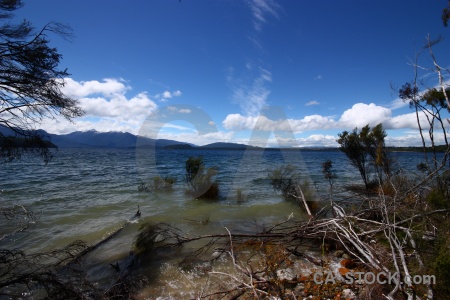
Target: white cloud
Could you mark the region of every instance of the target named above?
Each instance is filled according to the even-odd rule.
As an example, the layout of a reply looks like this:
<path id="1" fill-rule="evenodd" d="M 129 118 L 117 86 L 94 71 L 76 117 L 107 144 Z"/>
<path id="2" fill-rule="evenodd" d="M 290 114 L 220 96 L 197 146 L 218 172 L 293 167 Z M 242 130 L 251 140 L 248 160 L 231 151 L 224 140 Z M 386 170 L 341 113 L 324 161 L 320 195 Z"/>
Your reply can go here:
<path id="1" fill-rule="evenodd" d="M 249 0 L 247 2 L 251 10 L 253 18 L 253 26 L 256 31 L 261 31 L 263 23 L 266 23 L 268 16 L 278 17 L 278 13 L 277 11 L 279 7 L 274 1 L 270 0 Z"/>
<path id="2" fill-rule="evenodd" d="M 199 135 L 197 131 L 186 133 L 187 132 L 178 133 L 180 132 L 175 133 L 169 132 L 162 132 L 160 131 L 158 135 L 158 139 L 167 139 L 179 141 L 181 142 L 192 143 L 200 146 L 217 142 L 231 142 L 234 134 L 233 132 L 224 132 L 220 131 Z"/>
<path id="3" fill-rule="evenodd" d="M 385 122 L 391 118 L 391 110 L 382 106 L 378 106 L 372 103 L 368 104 L 361 103 L 357 103 L 352 106 L 352 108 L 345 111 L 340 118 L 339 123 L 343 126 L 349 128 L 362 127 L 368 124 L 372 126 Z"/>
<path id="4" fill-rule="evenodd" d="M 295 133 L 305 132 L 313 130 L 327 130 L 331 129 L 342 130 L 351 130 L 356 127 L 360 128 L 368 124 L 372 127 L 382 122 L 385 129 L 418 129 L 415 113 L 409 113 L 396 116 L 392 116 L 392 111 L 388 108 L 371 103 L 371 104 L 358 103 L 343 112 L 337 121 L 335 116 L 309 115 L 299 119 L 271 120 L 264 116 L 246 116 L 239 114 L 228 114 L 222 123 L 225 128 L 231 130 L 253 130 L 258 123 L 258 130 L 262 130 L 273 131 L 271 130 L 287 131 L 291 130 Z M 424 129 L 427 129 L 425 116 L 421 113 L 420 118 Z"/>
<path id="5" fill-rule="evenodd" d="M 386 138 L 386 144 L 389 146 L 422 146 L 422 141 L 418 130 L 416 131 L 403 134 L 405 135 L 399 136 L 392 136 L 388 135 Z M 434 140 L 437 145 L 440 145 L 445 144 L 445 139 L 443 134 L 444 133 L 435 131 L 434 134 Z M 428 135 L 425 135 L 426 140 L 426 144 L 427 146 L 431 146 L 430 141 L 429 143 Z"/>
<path id="6" fill-rule="evenodd" d="M 164 92 L 155 95 L 154 98 L 157 99 L 162 102 L 167 102 L 169 98 L 170 99 L 174 97 L 178 97 L 182 95 L 182 93 L 180 90 L 176 90 L 172 92 L 168 90 L 165 90 Z"/>
<path id="7" fill-rule="evenodd" d="M 253 116 L 258 115 L 262 107 L 266 105 L 266 101 L 271 91 L 265 86 L 272 81 L 272 74 L 267 70 L 259 67 L 259 72 L 258 77 L 252 80 L 250 84 L 243 83 L 232 79 L 231 74 L 228 78 L 233 84 L 233 93 L 232 98 L 235 103 L 239 104 L 242 111 L 245 115 Z"/>
<path id="8" fill-rule="evenodd" d="M 148 114 L 156 108 L 156 104 L 151 100 L 148 97 L 146 93 L 141 93 L 128 100 L 124 95 L 116 95 L 110 98 L 103 98 L 99 97 L 93 98 L 87 98 L 87 97 L 79 99 L 80 106 L 85 112 L 87 117 L 88 116 L 107 117 L 123 119 L 129 119 Z"/>
<path id="9" fill-rule="evenodd" d="M 396 116 L 392 116 L 392 110 L 388 108 L 376 105 L 372 103 L 371 104 L 357 103 L 352 108 L 345 111 L 342 115 L 338 123 L 340 128 L 352 128 L 356 127 L 360 128 L 368 124 L 372 127 L 382 122 L 384 129 L 418 129 L 416 113 L 409 113 Z M 419 112 L 419 117 L 423 129 L 428 129 L 429 127 L 425 114 Z"/>
<path id="10" fill-rule="evenodd" d="M 289 119 L 289 122 L 293 131 L 297 133 L 300 132 L 306 132 L 304 131 L 323 129 L 322 130 L 335 128 L 337 124 L 334 120 L 333 117 L 317 115 L 309 115 L 311 116 L 306 116 L 302 119 Z"/>
<path id="11" fill-rule="evenodd" d="M 337 147 L 338 145 L 336 141 L 336 137 L 331 135 L 314 134 L 306 138 L 298 138 L 298 144 L 302 147 Z"/>
<path id="12" fill-rule="evenodd" d="M 308 102 L 304 105 L 307 106 L 317 105 L 321 104 L 317 101 L 313 100 Z"/>
<path id="13" fill-rule="evenodd" d="M 184 113 L 185 114 L 191 113 L 191 110 L 186 108 L 184 108 L 180 109 L 174 106 L 168 106 L 167 109 L 172 112 Z"/>
<path id="14" fill-rule="evenodd" d="M 131 88 L 123 84 L 123 80 L 109 79 L 105 79 L 101 82 L 95 80 L 78 82 L 70 78 L 65 79 L 66 85 L 63 90 L 66 94 L 79 100 L 79 107 L 85 111 L 85 116 L 75 119 L 75 123 L 71 123 L 65 119 L 58 116 L 53 119 L 45 119 L 39 127 L 51 133 L 67 133 L 75 131 L 83 131 L 93 129 L 100 131 L 125 131 L 133 133 L 137 133 L 140 126 L 147 116 L 158 107 L 155 102 L 150 99 L 146 92 L 139 93 L 128 99 L 126 94 Z"/>
<path id="15" fill-rule="evenodd" d="M 214 121 L 210 121 L 207 123 L 211 126 L 214 126 L 215 124 L 215 122 Z"/>
<path id="16" fill-rule="evenodd" d="M 253 129 L 256 123 L 256 121 L 257 117 L 251 117 L 253 116 L 245 117 L 239 114 L 229 114 L 222 123 L 224 127 L 224 128 L 228 129 L 237 130 L 244 130 Z"/>
<path id="17" fill-rule="evenodd" d="M 76 98 L 85 97 L 90 95 L 100 94 L 106 97 L 109 97 L 116 94 L 122 94 L 131 88 L 125 85 L 121 79 L 120 80 L 109 78 L 104 79 L 100 82 L 96 80 L 88 81 L 82 81 L 78 82 L 70 78 L 64 78 L 65 85 L 63 90 L 68 96 Z"/>
<path id="18" fill-rule="evenodd" d="M 390 118 L 390 120 L 384 124 L 383 125 L 389 129 L 393 129 L 412 128 L 418 128 L 416 114 L 414 113 L 409 113 Z M 426 118 L 422 113 L 420 117 L 421 121 L 421 123 L 425 129 L 429 127 L 424 125 L 426 124 L 425 118 Z"/>
<path id="19" fill-rule="evenodd" d="M 273 131 L 271 130 L 284 131 L 291 131 L 295 133 L 304 132 L 304 131 L 322 129 L 329 129 L 334 127 L 335 123 L 331 117 L 326 117 L 318 115 L 314 115 L 306 116 L 302 119 L 271 120 L 264 116 L 243 116 L 239 114 L 229 114 L 223 122 L 224 128 L 232 130 L 253 130 L 258 123 L 258 130 Z"/>
<path id="20" fill-rule="evenodd" d="M 404 101 L 403 99 L 399 98 L 397 98 L 390 103 L 389 107 L 392 111 L 393 110 L 408 106 L 409 104 L 409 103 Z"/>
<path id="21" fill-rule="evenodd" d="M 278 137 L 271 136 L 268 140 L 264 139 L 251 139 L 251 146 L 268 147 L 280 147 L 284 148 L 301 147 L 338 147 L 336 140 L 337 137 L 330 135 L 314 134 L 307 137 L 297 138 L 293 137 L 289 137 L 277 136 Z M 233 142 L 244 144 L 248 144 L 250 140 L 241 138 L 242 139 L 234 139 Z"/>

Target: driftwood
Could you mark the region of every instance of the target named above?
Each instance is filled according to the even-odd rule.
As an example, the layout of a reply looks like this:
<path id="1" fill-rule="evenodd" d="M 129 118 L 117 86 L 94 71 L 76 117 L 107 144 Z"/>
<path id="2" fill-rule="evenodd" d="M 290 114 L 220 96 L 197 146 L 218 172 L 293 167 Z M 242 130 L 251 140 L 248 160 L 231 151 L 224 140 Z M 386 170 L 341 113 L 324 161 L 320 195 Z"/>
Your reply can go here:
<path id="1" fill-rule="evenodd" d="M 333 203 L 333 209 L 335 217 L 325 218 L 317 218 L 313 216 L 307 220 L 294 222 L 289 219 L 259 232 L 247 234 L 233 233 L 226 228 L 226 233 L 205 235 L 190 235 L 171 225 L 163 223 L 153 224 L 151 236 L 154 240 L 152 251 L 166 253 L 168 248 L 178 249 L 191 242 L 204 240 L 204 244 L 191 253 L 186 255 L 184 262 L 191 261 L 210 250 L 215 248 L 216 258 L 226 254 L 240 276 L 219 271 L 209 271 L 210 275 L 225 277 L 235 284 L 234 288 L 222 291 L 206 293 L 202 290 L 197 299 L 219 298 L 227 295 L 231 299 L 252 295 L 257 299 L 267 296 L 269 284 L 273 284 L 266 276 L 262 276 L 267 270 L 253 270 L 249 262 L 239 262 L 236 255 L 237 249 L 242 249 L 246 244 L 253 245 L 277 245 L 280 251 L 304 257 L 319 266 L 324 264 L 321 260 L 296 250 L 301 246 L 313 243 L 320 245 L 324 243 L 333 243 L 345 248 L 347 252 L 369 270 L 377 270 L 386 274 L 398 272 L 398 282 L 385 297 L 389 299 L 394 299 L 394 295 L 400 290 L 411 299 L 421 299 L 412 292 L 412 286 L 407 280 L 404 285 L 400 285 L 400 279 L 404 280 L 411 276 L 408 268 L 407 255 L 403 249 L 406 242 L 410 243 L 414 249 L 416 244 L 412 234 L 414 230 L 404 225 L 433 214 L 448 213 L 450 209 L 443 209 L 415 214 L 402 220 L 391 221 L 392 216 L 387 209 L 387 203 L 380 202 L 380 208 L 370 208 L 350 214 L 346 213 L 343 207 Z M 384 235 L 390 245 L 391 257 L 381 257 L 372 244 L 375 234 Z M 379 211 L 381 207 L 384 213 L 382 221 L 374 220 L 362 217 L 372 211 Z M 406 236 L 404 241 L 399 240 L 395 231 L 399 230 L 405 232 Z M 424 265 L 418 252 L 413 255 L 420 265 Z M 432 299 L 432 289 L 428 286 L 427 299 Z M 395 269 L 391 270 L 390 262 L 394 263 Z"/>

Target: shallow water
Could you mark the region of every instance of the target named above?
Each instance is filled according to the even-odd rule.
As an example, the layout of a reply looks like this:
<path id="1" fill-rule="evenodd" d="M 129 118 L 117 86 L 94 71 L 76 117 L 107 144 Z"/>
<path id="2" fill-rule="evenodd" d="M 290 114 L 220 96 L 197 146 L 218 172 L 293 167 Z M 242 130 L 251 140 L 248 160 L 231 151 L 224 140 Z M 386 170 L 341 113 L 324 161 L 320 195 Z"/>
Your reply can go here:
<path id="1" fill-rule="evenodd" d="M 107 236 L 128 221 L 133 220 L 117 236 L 89 255 L 92 278 L 101 281 L 110 280 L 112 269 L 107 264 L 126 258 L 132 247 L 133 240 L 141 224 L 147 221 L 164 222 L 172 224 L 188 232 L 199 234 L 224 232 L 224 226 L 234 232 L 253 232 L 275 223 L 283 221 L 293 214 L 293 220 L 301 220 L 305 214 L 295 204 L 284 201 L 271 187 L 266 177 L 269 171 L 286 163 L 295 165 L 302 177 L 308 180 L 319 195 L 325 195 L 329 187 L 321 172 L 321 163 L 328 159 L 332 160 L 335 171 L 338 177 L 334 186 L 336 190 L 347 184 L 362 183 L 358 173 L 349 163 L 344 154 L 338 151 L 280 151 L 200 150 L 166 150 L 155 153 L 148 150 L 120 149 L 60 149 L 50 163 L 45 165 L 36 158 L 24 158 L 17 162 L 0 164 L 0 200 L 3 206 L 22 205 L 40 217 L 26 231 L 4 238 L 1 247 L 23 249 L 29 252 L 37 252 L 63 246 L 79 238 L 91 244 Z M 184 172 L 185 162 L 188 157 L 202 155 L 206 167 L 216 167 L 219 172 L 216 178 L 220 188 L 220 199 L 216 201 L 194 200 L 185 194 Z M 157 175 L 177 177 L 173 191 L 155 194 L 138 192 L 139 183 Z M 415 173 L 415 167 L 422 157 L 420 153 L 404 153 L 393 153 L 398 166 Z M 161 284 L 171 278 L 174 285 L 177 280 L 173 266 L 163 264 L 156 284 L 158 288 L 148 288 L 152 295 L 156 290 L 162 293 Z M 245 194 L 245 201 L 239 202 L 236 195 L 237 188 Z M 187 280 L 194 280 L 196 274 L 177 273 Z M 143 216 L 135 221 L 134 216 L 139 204 Z M 0 233 L 1 237 L 11 229 L 7 226 L 1 226 Z"/>

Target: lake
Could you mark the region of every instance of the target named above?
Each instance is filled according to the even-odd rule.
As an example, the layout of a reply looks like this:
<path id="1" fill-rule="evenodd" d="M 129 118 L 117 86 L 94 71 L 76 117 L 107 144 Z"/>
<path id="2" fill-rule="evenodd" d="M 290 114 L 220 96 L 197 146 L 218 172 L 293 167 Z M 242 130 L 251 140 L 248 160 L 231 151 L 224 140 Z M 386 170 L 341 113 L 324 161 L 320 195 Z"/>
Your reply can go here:
<path id="1" fill-rule="evenodd" d="M 105 281 L 113 270 L 106 264 L 126 257 L 132 248 L 132 243 L 140 225 L 149 220 L 169 223 L 193 234 L 224 233 L 224 226 L 234 232 L 255 232 L 263 226 L 283 221 L 292 213 L 295 220 L 300 220 L 306 216 L 297 204 L 285 201 L 272 188 L 267 177 L 269 171 L 286 163 L 294 165 L 303 178 L 309 180 L 318 197 L 327 198 L 328 184 L 323 177 L 321 163 L 328 159 L 332 161 L 337 177 L 334 187 L 336 193 L 342 192 L 344 185 L 362 183 L 358 171 L 350 165 L 345 155 L 339 151 L 316 151 L 312 150 L 292 151 L 272 150 L 268 151 L 218 150 L 163 150 L 155 152 L 145 149 L 59 149 L 54 158 L 46 165 L 37 159 L 25 157 L 18 161 L 0 164 L 0 200 L 3 206 L 22 205 L 40 217 L 27 230 L 5 238 L 2 242 L 1 248 L 17 248 L 32 252 L 47 250 L 66 245 L 75 240 L 80 239 L 93 244 L 122 226 L 126 221 L 132 221 L 118 236 L 109 241 L 102 249 L 91 254 L 92 278 Z M 215 201 L 195 200 L 185 194 L 185 162 L 188 157 L 202 155 L 205 167 L 215 167 L 219 170 L 216 177 L 220 191 L 220 199 Z M 176 182 L 172 192 L 152 194 L 138 191 L 139 183 L 157 175 L 176 177 Z M 415 166 L 422 160 L 422 153 L 406 152 L 393 152 L 392 156 L 398 169 L 402 168 L 410 174 L 418 173 Z M 245 201 L 237 201 L 238 188 L 245 196 Z M 139 204 L 142 215 L 140 219 L 133 218 Z M 10 228 L 5 225 L 0 228 L 0 236 L 6 234 Z"/>

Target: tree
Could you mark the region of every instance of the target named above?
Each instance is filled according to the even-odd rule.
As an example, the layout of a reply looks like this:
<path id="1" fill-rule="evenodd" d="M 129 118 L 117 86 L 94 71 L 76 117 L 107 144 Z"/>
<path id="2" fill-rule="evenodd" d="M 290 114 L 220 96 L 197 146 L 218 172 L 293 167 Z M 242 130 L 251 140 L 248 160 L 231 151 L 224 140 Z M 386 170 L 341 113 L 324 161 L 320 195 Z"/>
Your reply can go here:
<path id="1" fill-rule="evenodd" d="M 322 173 L 324 174 L 324 178 L 329 181 L 330 187 L 330 192 L 331 192 L 334 182 L 334 181 L 337 177 L 336 173 L 333 170 L 332 161 L 330 160 L 326 160 L 326 161 L 322 163 Z"/>
<path id="2" fill-rule="evenodd" d="M 379 182 L 383 184 L 383 174 L 389 177 L 391 172 L 390 161 L 386 150 L 385 143 L 385 138 L 387 135 L 383 128 L 382 124 L 380 123 L 371 129 L 368 126 L 368 125 L 363 128 L 361 132 L 362 140 L 371 159 L 372 164 L 376 172 Z"/>
<path id="3" fill-rule="evenodd" d="M 441 67 L 437 61 L 432 48 L 441 41 L 441 39 L 433 40 L 432 41 L 428 35 L 426 44 L 416 56 L 413 64 L 414 70 L 414 81 L 405 83 L 399 90 L 399 97 L 409 104 L 410 108 L 415 109 L 416 120 L 421 138 L 425 162 L 429 174 L 433 173 L 446 165 L 450 148 L 447 137 L 447 130 L 448 120 L 442 116 L 445 111 L 450 112 L 450 90 L 444 78 L 445 73 L 450 73 L 449 69 Z M 423 70 L 436 73 L 437 77 L 439 83 L 437 87 L 430 88 L 426 87 L 421 91 L 420 87 L 425 86 L 418 80 L 419 74 L 419 70 Z M 423 51 L 428 51 L 433 63 L 433 68 L 421 67 L 418 62 L 419 58 Z M 437 153 L 436 136 L 439 131 L 442 132 L 443 141 L 446 151 L 443 157 L 439 159 Z M 431 157 L 427 150 L 427 146 L 431 146 Z M 426 137 L 426 129 L 428 129 L 428 137 Z"/>
<path id="4" fill-rule="evenodd" d="M 344 152 L 351 162 L 358 170 L 364 182 L 366 188 L 368 188 L 369 182 L 368 183 L 367 164 L 367 153 L 366 149 L 356 128 L 350 133 L 347 131 L 343 131 L 342 133 L 338 134 L 339 138 L 337 141 L 340 145 L 340 150 Z"/>
<path id="5" fill-rule="evenodd" d="M 378 178 L 380 184 L 383 184 L 383 174 L 389 177 L 391 172 L 390 167 L 390 160 L 389 160 L 385 145 L 385 138 L 387 135 L 380 123 L 371 129 L 368 124 L 359 131 L 356 127 L 350 134 L 347 130 L 337 135 L 340 137 L 337 141 L 340 145 L 340 150 L 344 152 L 351 162 L 358 170 L 364 182 L 366 189 L 369 188 L 369 164 L 373 166 Z"/>
<path id="6" fill-rule="evenodd" d="M 22 0 L 0 0 L 0 51 L 0 158 L 14 159 L 25 153 L 40 155 L 46 163 L 51 158 L 50 143 L 41 131 L 35 130 L 35 126 L 45 118 L 60 116 L 70 120 L 83 114 L 76 100 L 65 95 L 62 90 L 67 71 L 58 69 L 61 56 L 57 49 L 50 46 L 49 34 L 56 34 L 67 38 L 70 32 L 68 27 L 58 23 L 49 23 L 38 32 L 27 19 L 17 24 L 11 24 L 13 12 L 23 6 Z M 45 252 L 28 254 L 20 250 L 0 249 L 0 295 L 8 297 L 18 297 L 23 292 L 32 292 L 36 290 L 44 297 L 55 299 L 84 298 L 87 290 L 93 290 L 95 285 L 84 280 L 86 274 L 72 263 L 87 247 L 84 242 L 76 241 L 66 247 Z M 10 234 L 24 230 L 35 217 L 24 206 L 5 207 L 0 204 L 0 213 L 6 221 L 20 220 L 19 228 Z"/>
<path id="7" fill-rule="evenodd" d="M 448 7 L 443 9 L 441 18 L 442 18 L 443 23 L 446 28 L 448 25 L 448 21 L 450 18 L 450 0 L 448 3 Z"/>
<path id="8" fill-rule="evenodd" d="M 270 183 L 275 191 L 280 192 L 285 200 L 292 201 L 298 201 L 300 205 L 304 205 L 305 210 L 310 217 L 312 216 L 311 209 L 317 209 L 317 205 L 313 201 L 315 196 L 313 191 L 310 187 L 310 184 L 308 180 L 301 180 L 300 176 L 293 165 L 287 164 L 274 169 L 268 174 L 268 178 L 270 179 Z"/>
<path id="9" fill-rule="evenodd" d="M 40 156 L 47 162 L 52 157 L 49 148 L 50 144 L 45 136 L 35 130 L 35 126 L 45 118 L 53 118 L 57 116 L 61 116 L 69 120 L 84 115 L 76 100 L 65 95 L 62 90 L 65 84 L 64 78 L 68 76 L 67 70 L 57 69 L 62 55 L 54 48 L 50 46 L 49 34 L 54 34 L 64 37 L 70 36 L 70 28 L 60 23 L 49 23 L 38 32 L 29 21 L 25 20 L 17 24 L 11 24 L 10 20 L 13 16 L 12 12 L 18 9 L 23 5 L 21 0 L 0 0 L 0 22 L 4 22 L 0 27 L 0 157 L 5 157 L 11 159 L 15 158 L 26 152 L 31 152 Z"/>
<path id="10" fill-rule="evenodd" d="M 217 175 L 218 171 L 214 168 L 205 168 L 202 156 L 196 157 L 191 156 L 186 160 L 185 164 L 186 176 L 185 174 L 187 186 L 189 187 L 188 194 L 192 195 L 198 198 L 209 199 L 217 199 L 219 195 L 219 188 L 218 183 L 213 181 L 213 178 Z"/>

